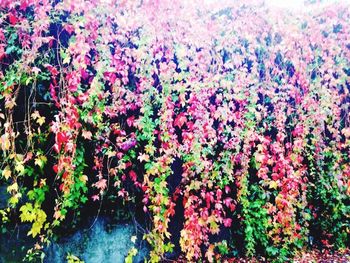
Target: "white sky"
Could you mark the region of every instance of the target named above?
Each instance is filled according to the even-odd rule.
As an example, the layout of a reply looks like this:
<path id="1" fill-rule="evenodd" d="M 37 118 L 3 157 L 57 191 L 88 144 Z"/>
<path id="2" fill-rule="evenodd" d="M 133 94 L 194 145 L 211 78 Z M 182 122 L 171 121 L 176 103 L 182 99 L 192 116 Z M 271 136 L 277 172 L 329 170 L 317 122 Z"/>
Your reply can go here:
<path id="1" fill-rule="evenodd" d="M 304 7 L 304 0 L 265 0 L 267 4 L 278 7 L 292 9 L 299 9 Z M 326 0 L 322 2 L 322 6 L 326 6 L 328 4 L 334 3 L 336 2 L 341 3 L 345 3 L 350 5 L 350 0 Z"/>
<path id="2" fill-rule="evenodd" d="M 299 8 L 303 6 L 304 0 L 267 0 L 266 2 L 270 5 L 279 7 L 288 8 Z"/>

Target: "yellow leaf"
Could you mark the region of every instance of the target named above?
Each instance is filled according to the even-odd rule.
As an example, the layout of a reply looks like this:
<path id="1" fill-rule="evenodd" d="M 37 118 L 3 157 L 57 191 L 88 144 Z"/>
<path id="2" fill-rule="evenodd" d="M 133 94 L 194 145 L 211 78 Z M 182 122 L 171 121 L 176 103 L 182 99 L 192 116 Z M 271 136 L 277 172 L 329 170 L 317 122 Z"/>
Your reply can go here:
<path id="1" fill-rule="evenodd" d="M 11 143 L 9 139 L 9 135 L 6 133 L 2 135 L 0 141 L 2 150 L 9 150 L 11 145 Z"/>
<path id="2" fill-rule="evenodd" d="M 7 187 L 7 192 L 11 193 L 12 192 L 17 192 L 18 190 L 18 184 L 16 183 L 13 184 Z"/>
<path id="3" fill-rule="evenodd" d="M 40 126 L 44 124 L 45 122 L 45 117 L 41 116 L 39 112 L 40 111 L 35 110 L 37 111 L 34 111 L 31 115 L 31 116 Z"/>
<path id="4" fill-rule="evenodd" d="M 37 165 L 41 168 L 43 168 L 47 161 L 47 160 L 46 156 L 42 155 L 38 157 L 35 159 L 35 165 Z"/>
<path id="5" fill-rule="evenodd" d="M 26 222 L 28 221 L 30 222 L 34 220 L 34 218 L 32 214 L 33 207 L 31 203 L 26 203 L 26 204 L 21 206 L 20 210 L 21 214 L 20 213 L 20 218 L 22 222 Z"/>
<path id="6" fill-rule="evenodd" d="M 218 234 L 220 231 L 219 226 L 215 221 L 211 221 L 213 222 L 210 222 L 210 230 L 212 234 Z"/>
<path id="7" fill-rule="evenodd" d="M 39 117 L 36 121 L 41 127 L 45 122 L 45 117 L 41 116 L 42 117 Z"/>
<path id="8" fill-rule="evenodd" d="M 10 100 L 6 100 L 5 103 L 5 108 L 7 109 L 11 109 L 15 106 L 17 105 L 14 99 L 8 99 Z"/>
<path id="9" fill-rule="evenodd" d="M 31 203 L 27 203 L 20 208 L 21 213 L 20 218 L 22 222 L 33 222 L 32 228 L 31 229 L 28 233 L 28 235 L 32 235 L 34 237 L 39 234 L 44 225 L 46 221 L 47 216 L 45 212 L 41 209 L 39 205 L 35 204 L 34 208 Z"/>
<path id="10" fill-rule="evenodd" d="M 86 183 L 88 181 L 88 177 L 86 175 L 82 175 L 81 177 L 80 175 L 80 181 Z"/>
<path id="11" fill-rule="evenodd" d="M 35 120 L 40 117 L 40 115 L 38 111 L 37 110 L 35 111 L 31 114 L 31 117 Z"/>
<path id="12" fill-rule="evenodd" d="M 42 187 L 46 185 L 46 179 L 40 179 L 40 181 L 39 186 Z"/>
<path id="13" fill-rule="evenodd" d="M 16 157 L 16 161 L 23 161 L 24 157 L 24 155 L 22 154 L 16 154 L 15 159 Z"/>
<path id="14" fill-rule="evenodd" d="M 9 204 L 11 204 L 13 206 L 17 204 L 19 200 L 19 195 L 17 194 L 9 198 L 9 202 L 8 200 Z"/>
<path id="15" fill-rule="evenodd" d="M 108 151 L 107 153 L 107 157 L 110 158 L 112 158 L 116 156 L 116 152 L 114 151 Z"/>
<path id="16" fill-rule="evenodd" d="M 42 225 L 38 222 L 34 222 L 31 229 L 28 233 L 27 235 L 30 236 L 28 235 L 32 235 L 34 237 L 38 234 L 39 234 L 42 227 Z"/>
<path id="17" fill-rule="evenodd" d="M 153 155 L 156 149 L 153 145 L 148 144 L 148 145 L 145 146 L 145 152 L 149 154 Z"/>
<path id="18" fill-rule="evenodd" d="M 64 64 L 69 64 L 71 59 L 69 55 L 68 55 L 64 58 L 63 63 Z"/>
<path id="19" fill-rule="evenodd" d="M 25 83 L 26 83 L 27 86 L 32 80 L 32 78 L 30 76 L 29 78 L 27 78 Z"/>
<path id="20" fill-rule="evenodd" d="M 25 169 L 25 168 L 22 163 L 23 162 L 17 162 L 15 166 L 15 170 L 20 174 L 23 174 Z"/>
<path id="21" fill-rule="evenodd" d="M 271 181 L 269 186 L 271 190 L 272 189 L 277 189 L 278 185 L 279 184 L 275 181 Z"/>
<path id="22" fill-rule="evenodd" d="M 7 180 L 10 178 L 12 173 L 10 169 L 10 166 L 6 166 L 4 170 L 2 172 L 2 176 Z"/>

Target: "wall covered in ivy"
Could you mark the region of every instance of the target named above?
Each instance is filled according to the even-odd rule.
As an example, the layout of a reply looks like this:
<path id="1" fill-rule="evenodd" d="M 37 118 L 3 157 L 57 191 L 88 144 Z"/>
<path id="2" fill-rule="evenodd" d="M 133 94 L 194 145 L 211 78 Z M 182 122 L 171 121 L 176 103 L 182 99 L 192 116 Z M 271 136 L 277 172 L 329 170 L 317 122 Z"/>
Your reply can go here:
<path id="1" fill-rule="evenodd" d="M 119 209 L 127 210 L 144 231 L 144 238 L 151 247 L 149 262 L 159 262 L 171 257 L 175 261 L 206 262 L 243 257 L 261 257 L 283 262 L 295 256 L 297 252 L 315 248 L 342 251 L 349 247 L 350 221 L 350 11 L 348 5 L 336 4 L 326 8 L 308 7 L 300 13 L 269 7 L 262 1 L 181 1 L 159 0 L 151 1 L 99 0 L 0 0 L 0 185 L 6 187 L 7 199 L 0 211 L 0 226 L 3 233 L 16 224 L 31 224 L 28 233 L 38 244 L 28 252 L 27 260 L 36 260 L 50 240 L 93 210 L 105 210 L 112 214 Z M 132 250 L 128 260 L 138 251 Z"/>

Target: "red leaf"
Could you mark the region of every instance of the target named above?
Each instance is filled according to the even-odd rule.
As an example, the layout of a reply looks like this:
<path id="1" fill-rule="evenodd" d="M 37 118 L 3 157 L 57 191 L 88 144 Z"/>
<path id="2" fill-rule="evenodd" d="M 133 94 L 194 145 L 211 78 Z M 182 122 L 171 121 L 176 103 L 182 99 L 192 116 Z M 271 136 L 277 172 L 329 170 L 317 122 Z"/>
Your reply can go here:
<path id="1" fill-rule="evenodd" d="M 221 189 L 217 189 L 216 196 L 217 200 L 220 200 L 222 196 L 222 190 Z"/>
<path id="2" fill-rule="evenodd" d="M 131 179 L 131 180 L 135 182 L 137 179 L 137 175 L 132 169 L 129 173 L 129 175 Z"/>
<path id="3" fill-rule="evenodd" d="M 57 68 L 49 64 L 47 64 L 45 65 L 48 70 L 49 70 L 53 77 L 56 77 L 59 73 L 60 72 L 56 69 Z"/>
<path id="4" fill-rule="evenodd" d="M 57 97 L 54 85 L 50 84 L 49 88 L 50 92 L 50 93 L 52 100 L 57 101 L 58 98 Z"/>
<path id="5" fill-rule="evenodd" d="M 174 126 L 178 126 L 180 129 L 184 124 L 186 121 L 187 123 L 187 118 L 186 118 L 184 113 L 180 113 L 176 118 L 174 122 Z"/>
<path id="6" fill-rule="evenodd" d="M 206 204 L 207 208 L 210 208 L 210 203 L 214 201 L 213 194 L 212 192 L 207 192 L 205 195 Z"/>
<path id="7" fill-rule="evenodd" d="M 9 16 L 9 20 L 10 24 L 14 25 L 18 22 L 18 18 L 12 13 L 10 13 Z"/>
<path id="8" fill-rule="evenodd" d="M 68 175 L 69 176 L 68 172 L 64 172 L 62 176 L 63 179 L 67 179 Z"/>
<path id="9" fill-rule="evenodd" d="M 62 144 L 66 142 L 67 141 L 67 137 L 65 133 L 61 132 L 58 132 L 56 138 L 56 140 L 58 144 Z"/>
<path id="10" fill-rule="evenodd" d="M 64 27 L 64 28 L 68 33 L 69 34 L 71 35 L 74 31 L 74 26 L 70 24 L 66 24 Z"/>
<path id="11" fill-rule="evenodd" d="M 230 211 L 233 212 L 235 210 L 236 206 L 235 205 L 231 203 L 230 206 Z"/>

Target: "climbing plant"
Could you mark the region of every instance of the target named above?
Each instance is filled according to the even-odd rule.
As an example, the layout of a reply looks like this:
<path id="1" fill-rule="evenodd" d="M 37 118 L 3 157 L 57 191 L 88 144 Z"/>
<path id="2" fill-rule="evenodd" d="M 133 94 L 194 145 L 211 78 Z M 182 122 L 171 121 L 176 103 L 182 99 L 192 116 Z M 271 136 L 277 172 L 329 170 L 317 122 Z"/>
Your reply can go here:
<path id="1" fill-rule="evenodd" d="M 349 247 L 350 193 L 350 77 L 350 14 L 348 6 L 339 4 L 322 8 L 312 3 L 300 13 L 272 8 L 263 1 L 215 1 L 33 0 L 1 0 L 0 5 L 0 184 L 6 187 L 8 195 L 7 207 L 0 207 L 1 230 L 5 231 L 14 223 L 28 223 L 31 227 L 28 234 L 39 241 L 27 259 L 43 256 L 42 249 L 61 228 L 80 216 L 88 205 L 117 199 L 145 219 L 145 238 L 151 247 L 149 262 L 160 262 L 175 253 L 178 260 L 212 262 L 224 258 L 264 256 L 272 260 L 283 262 L 293 257 L 296 252 L 316 245 L 326 249 L 343 250 Z M 178 234 L 173 232 L 172 227 L 175 221 L 182 223 Z M 135 254 L 136 248 L 127 255 L 129 262 Z M 70 255 L 70 261 L 79 260 Z"/>

